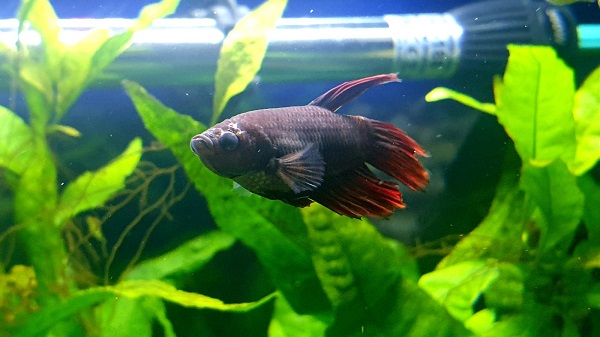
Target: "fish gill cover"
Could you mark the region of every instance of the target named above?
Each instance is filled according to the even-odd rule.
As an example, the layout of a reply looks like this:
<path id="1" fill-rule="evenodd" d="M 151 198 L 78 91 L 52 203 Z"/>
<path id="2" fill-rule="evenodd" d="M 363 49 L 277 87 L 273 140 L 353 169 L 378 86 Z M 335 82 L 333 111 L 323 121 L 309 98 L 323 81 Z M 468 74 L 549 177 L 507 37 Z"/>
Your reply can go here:
<path id="1" fill-rule="evenodd" d="M 510 46 L 510 60 L 503 78 L 494 80 L 495 103 L 483 103 L 449 89 L 439 88 L 427 95 L 430 100 L 452 98 L 497 117 L 516 146 L 507 152 L 496 195 L 484 220 L 455 245 L 441 247 L 444 257 L 434 270 L 423 274 L 417 267 L 418 257 L 429 254 L 425 245 L 408 248 L 379 234 L 369 222 L 339 216 L 318 205 L 302 209 L 254 196 L 241 197 L 232 190 L 230 182 L 206 169 L 189 149 L 188 139 L 207 128 L 196 120 L 167 108 L 136 83 L 124 82 L 125 88 L 149 131 L 177 158 L 194 187 L 202 194 L 219 229 L 197 237 L 161 256 L 137 264 L 135 258 L 118 278 L 83 284 L 77 274 L 86 271 L 73 261 L 67 234 L 72 222 L 85 216 L 89 240 L 103 240 L 102 221 L 88 211 L 98 210 L 112 197 L 117 198 L 148 185 L 140 140 L 134 139 L 122 155 L 96 171 L 84 173 L 60 189 L 57 185 L 57 169 L 46 138 L 55 131 L 77 136 L 77 130 L 58 124 L 90 79 L 123 50 L 134 30 L 174 10 L 178 1 L 164 1 L 143 12 L 143 19 L 123 35 L 111 36 L 92 32 L 87 58 L 74 68 L 56 66 L 64 61 L 73 66 L 71 50 L 58 42 L 55 17 L 47 0 L 24 1 L 19 17 L 44 33 L 45 59 L 30 59 L 26 50 L 1 48 L 14 61 L 8 66 L 25 94 L 30 112 L 29 124 L 7 108 L 0 109 L 0 166 L 14 194 L 15 224 L 0 235 L 0 243 L 16 237 L 27 253 L 27 266 L 3 262 L 0 279 L 0 336 L 70 335 L 153 336 L 159 326 L 164 335 L 219 335 L 219 329 L 198 323 L 205 313 L 199 310 L 186 318 L 186 327 L 175 326 L 177 311 L 165 301 L 181 306 L 235 312 L 245 316 L 257 308 L 269 323 L 264 329 L 253 327 L 252 334 L 279 336 L 591 336 L 600 334 L 600 285 L 598 279 L 600 243 L 600 188 L 591 170 L 599 159 L 600 69 L 595 70 L 576 91 L 572 71 L 548 47 Z M 180 289 L 188 277 L 209 277 L 200 271 L 221 251 L 230 249 L 237 239 L 252 250 L 266 270 L 275 292 L 234 304 Z M 164 198 L 167 208 L 178 198 Z M 239 287 L 248 287 L 250 280 L 240 280 Z"/>

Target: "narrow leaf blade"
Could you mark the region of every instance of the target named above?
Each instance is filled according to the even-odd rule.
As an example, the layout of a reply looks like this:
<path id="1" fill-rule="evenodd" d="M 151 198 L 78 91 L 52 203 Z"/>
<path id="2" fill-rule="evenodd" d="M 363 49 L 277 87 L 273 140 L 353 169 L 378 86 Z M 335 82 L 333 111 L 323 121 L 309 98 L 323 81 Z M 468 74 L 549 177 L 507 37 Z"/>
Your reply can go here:
<path id="1" fill-rule="evenodd" d="M 137 138 L 132 141 L 124 152 L 110 163 L 98 170 L 93 172 L 86 172 L 81 175 L 74 181 L 68 184 L 61 196 L 57 211 L 55 218 L 55 223 L 58 227 L 63 224 L 65 220 L 83 211 L 95 208 L 102 205 L 115 193 L 125 187 L 125 180 L 135 169 L 141 157 L 142 147 L 141 139 Z"/>
<path id="2" fill-rule="evenodd" d="M 213 104 L 213 110 L 212 124 L 216 122 L 230 98 L 243 91 L 254 78 L 260 69 L 267 48 L 268 40 L 267 34 L 275 25 L 276 21 L 280 18 L 288 0 L 269 0 L 240 20 L 228 34 L 223 43 L 215 77 L 215 94 Z"/>

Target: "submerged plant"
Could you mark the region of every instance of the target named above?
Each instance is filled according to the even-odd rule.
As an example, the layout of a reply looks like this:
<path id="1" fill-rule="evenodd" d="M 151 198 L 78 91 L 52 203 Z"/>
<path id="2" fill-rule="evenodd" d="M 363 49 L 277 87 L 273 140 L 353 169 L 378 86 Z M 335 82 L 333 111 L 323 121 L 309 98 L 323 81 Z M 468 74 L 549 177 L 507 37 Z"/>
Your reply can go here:
<path id="1" fill-rule="evenodd" d="M 205 129 L 201 123 L 164 107 L 137 84 L 126 82 L 125 86 L 148 129 L 173 152 L 206 200 L 217 225 L 255 251 L 282 295 L 277 298 L 268 336 L 432 336 L 512 336 L 591 336 L 598 332 L 598 283 L 594 277 L 599 249 L 597 204 L 600 188 L 588 171 L 598 161 L 597 128 L 599 71 L 595 71 L 576 93 L 574 86 L 573 72 L 547 47 L 510 46 L 511 55 L 504 79 L 495 81 L 496 104 L 483 103 L 445 88 L 436 89 L 428 95 L 429 101 L 451 97 L 497 117 L 515 143 L 516 150 L 507 154 L 504 171 L 488 215 L 478 227 L 455 246 L 434 271 L 420 276 L 413 259 L 401 245 L 383 237 L 367 222 L 340 217 L 316 205 L 301 210 L 255 196 L 239 197 L 233 191 L 229 182 L 216 176 L 202 165 L 182 142 Z M 576 236 L 577 228 L 585 230 L 586 236 Z"/>
<path id="2" fill-rule="evenodd" d="M 485 219 L 454 247 L 444 247 L 447 254 L 432 272 L 421 274 L 416 260 L 402 244 L 382 236 L 368 221 L 345 218 L 317 205 L 301 209 L 254 195 L 239 196 L 228 179 L 220 178 L 204 167 L 189 148 L 189 139 L 207 128 L 201 122 L 167 108 L 136 83 L 124 81 L 124 86 L 147 129 L 175 156 L 193 185 L 204 198 L 219 229 L 191 240 L 163 255 L 137 264 L 132 262 L 116 283 L 86 286 L 76 282 L 66 247 L 72 247 L 64 230 L 75 217 L 85 217 L 90 232 L 72 241 L 76 247 L 86 236 L 103 240 L 102 219 L 85 213 L 120 195 L 126 203 L 136 190 L 130 186 L 137 180 L 143 186 L 153 179 L 154 164 L 139 164 L 142 153 L 141 140 L 134 139 L 124 153 L 97 171 L 82 174 L 61 189 L 56 183 L 57 169 L 46 138 L 52 131 L 76 135 L 77 131 L 59 122 L 92 78 L 124 49 L 134 32 L 175 9 L 177 2 L 166 0 L 146 8 L 131 29 L 112 38 L 107 32 L 95 32 L 74 47 L 60 44 L 55 14 L 46 0 L 24 1 L 19 17 L 22 23 L 28 22 L 42 34 L 44 58 L 32 58 L 25 45 L 19 44 L 17 50 L 1 49 L 10 55 L 12 76 L 22 88 L 30 110 L 29 124 L 7 108 L 0 108 L 0 166 L 15 195 L 15 223 L 0 239 L 16 234 L 26 246 L 30 266 L 3 266 L 0 277 L 0 336 L 78 335 L 151 336 L 156 321 L 165 336 L 176 336 L 172 318 L 164 300 L 185 307 L 244 313 L 273 300 L 273 306 L 264 311 L 269 321 L 268 336 L 594 336 L 600 333 L 600 284 L 596 276 L 600 254 L 600 188 L 591 171 L 600 157 L 600 70 L 596 70 L 576 91 L 572 72 L 549 47 L 511 46 L 509 63 L 503 78 L 494 80 L 496 103 L 484 103 L 446 88 L 437 88 L 426 97 L 431 101 L 452 98 L 496 117 L 514 142 L 514 150 L 508 151 L 494 200 Z M 276 289 L 256 302 L 229 304 L 214 298 L 178 289 L 182 275 L 190 275 L 208 263 L 217 252 L 229 249 L 237 240 L 253 251 Z M 223 47 L 215 81 L 216 91 L 212 121 L 217 121 L 229 98 L 242 91 L 257 73 L 266 47 L 266 33 L 285 8 L 285 0 L 270 0 L 236 25 Z M 260 34 L 242 34 L 250 27 L 259 27 Z M 163 208 L 178 200 L 175 196 L 164 203 Z"/>
<path id="3" fill-rule="evenodd" d="M 20 25 L 15 49 L 3 45 L 0 50 L 8 61 L 5 66 L 26 100 L 29 113 L 28 123 L 8 108 L 0 107 L 0 171 L 14 193 L 14 225 L 0 235 L 0 243 L 15 234 L 25 253 L 30 266 L 13 265 L 8 273 L 2 265 L 0 272 L 0 336 L 38 336 L 47 334 L 65 336 L 92 335 L 139 335 L 143 330 L 151 334 L 153 321 L 158 320 L 167 335 L 173 335 L 172 328 L 165 317 L 163 299 L 185 306 L 233 311 L 247 311 L 263 303 L 226 304 L 210 297 L 178 290 L 170 283 L 160 280 L 183 270 L 194 270 L 205 264 L 215 252 L 231 246 L 235 240 L 222 233 L 211 233 L 186 243 L 159 260 L 149 261 L 134 267 L 135 258 L 126 269 L 127 275 L 114 285 L 93 286 L 80 282 L 81 272 L 73 261 L 73 250 L 84 244 L 90 238 L 104 241 L 101 219 L 87 215 L 88 235 L 70 231 L 73 219 L 90 211 L 99 209 L 108 201 L 118 197 L 126 204 L 133 195 L 143 193 L 155 175 L 166 174 L 150 165 L 155 174 L 146 174 L 142 165 L 136 170 L 143 152 L 140 138 L 134 138 L 123 153 L 99 169 L 86 172 L 69 182 L 57 182 L 58 168 L 48 140 L 53 133 L 60 132 L 73 137 L 80 135 L 76 129 L 59 123 L 90 82 L 100 74 L 129 44 L 135 32 L 147 27 L 156 19 L 174 12 L 180 1 L 168 0 L 146 6 L 128 29 L 116 35 L 105 29 L 94 30 L 73 45 L 64 44 L 59 37 L 61 30 L 55 13 L 48 0 L 24 0 L 18 14 Z M 167 208 L 180 197 L 167 190 L 164 199 L 146 207 L 140 214 L 161 206 L 162 211 L 155 223 L 164 215 Z M 39 46 L 32 46 L 21 41 L 26 32 L 38 34 L 41 42 Z M 125 180 L 134 172 L 142 178 L 138 189 L 122 192 L 127 184 L 136 184 L 136 179 Z M 144 300 L 144 309 L 128 311 L 132 306 L 140 304 L 139 298 Z M 105 210 L 108 217 L 120 206 Z M 185 266 L 173 263 L 186 259 Z M 199 255 L 188 258 L 190 250 Z M 163 262 L 166 258 L 172 259 L 168 266 Z M 136 219 L 129 226 L 135 225 Z"/>

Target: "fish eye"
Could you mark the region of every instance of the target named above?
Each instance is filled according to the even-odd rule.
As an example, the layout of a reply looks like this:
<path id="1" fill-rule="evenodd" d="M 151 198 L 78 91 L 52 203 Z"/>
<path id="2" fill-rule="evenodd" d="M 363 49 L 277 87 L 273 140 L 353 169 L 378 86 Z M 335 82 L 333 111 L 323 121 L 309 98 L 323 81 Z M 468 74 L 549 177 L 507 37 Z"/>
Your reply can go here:
<path id="1" fill-rule="evenodd" d="M 223 132 L 219 138 L 218 142 L 219 142 L 220 147 L 224 149 L 224 150 L 231 151 L 235 150 L 238 146 L 239 144 L 239 140 L 237 136 L 234 133 L 230 132 Z"/>

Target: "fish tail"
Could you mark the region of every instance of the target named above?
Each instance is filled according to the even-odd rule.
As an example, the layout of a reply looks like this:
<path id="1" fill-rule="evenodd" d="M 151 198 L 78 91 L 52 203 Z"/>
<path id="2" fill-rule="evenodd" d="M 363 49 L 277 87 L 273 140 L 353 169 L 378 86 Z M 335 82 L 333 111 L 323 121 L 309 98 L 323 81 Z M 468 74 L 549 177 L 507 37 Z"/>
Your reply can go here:
<path id="1" fill-rule="evenodd" d="M 374 141 L 371 148 L 371 153 L 368 163 L 393 177 L 408 187 L 414 190 L 422 190 L 429 183 L 429 175 L 415 155 L 424 156 L 428 156 L 426 152 L 421 146 L 408 136 L 401 130 L 390 124 L 373 120 L 369 120 L 374 131 Z"/>

